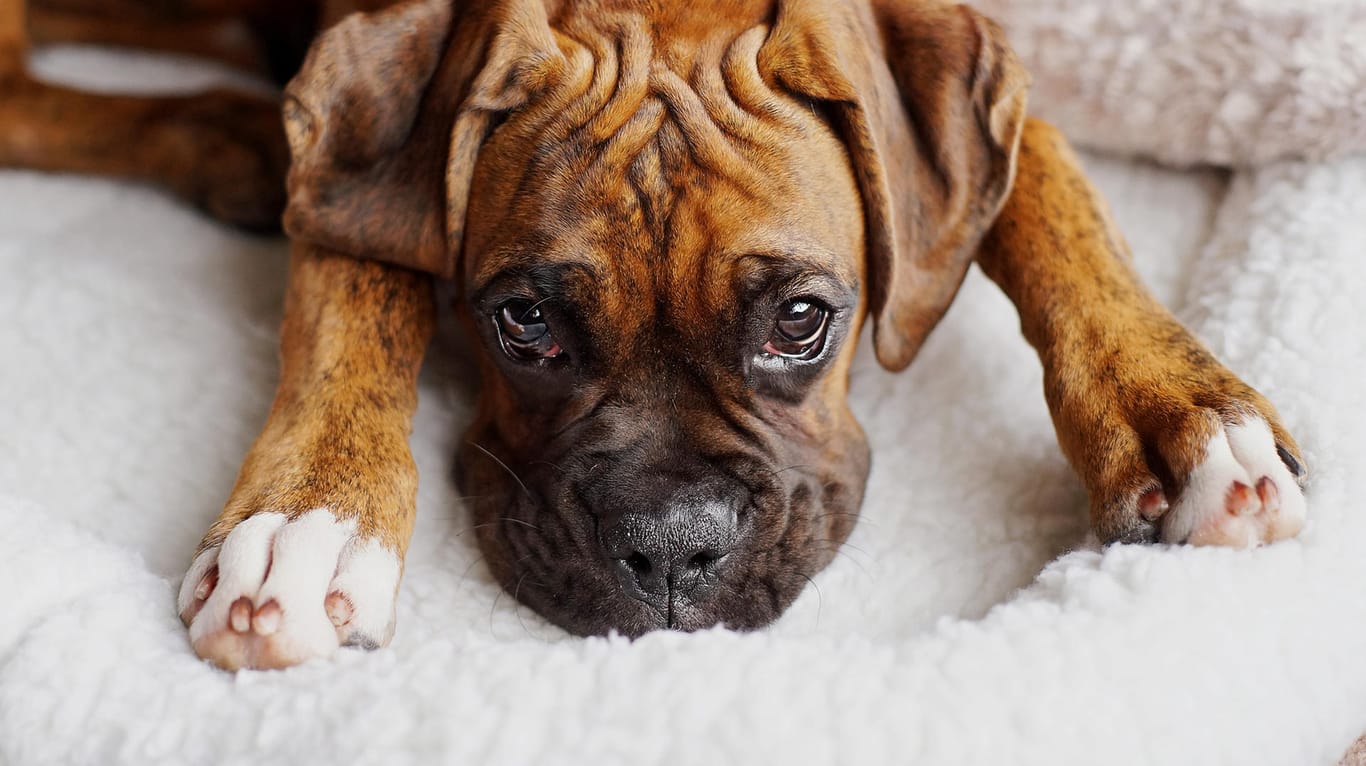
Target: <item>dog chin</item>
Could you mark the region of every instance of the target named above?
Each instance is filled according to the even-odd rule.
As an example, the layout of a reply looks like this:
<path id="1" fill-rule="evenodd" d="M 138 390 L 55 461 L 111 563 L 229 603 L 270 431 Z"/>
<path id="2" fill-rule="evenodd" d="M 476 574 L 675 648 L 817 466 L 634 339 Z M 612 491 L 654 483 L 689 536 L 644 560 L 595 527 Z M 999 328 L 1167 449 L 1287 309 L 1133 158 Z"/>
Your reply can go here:
<path id="1" fill-rule="evenodd" d="M 734 630 L 757 630 L 770 624 L 779 614 L 774 614 L 755 620 L 753 616 L 729 619 L 712 608 L 676 602 L 663 612 L 644 602 L 624 598 L 612 608 L 610 613 L 597 618 L 566 610 L 546 609 L 531 599 L 523 599 L 525 603 L 551 622 L 570 633 L 583 637 L 618 635 L 633 639 L 658 631 L 696 632 L 720 626 Z"/>

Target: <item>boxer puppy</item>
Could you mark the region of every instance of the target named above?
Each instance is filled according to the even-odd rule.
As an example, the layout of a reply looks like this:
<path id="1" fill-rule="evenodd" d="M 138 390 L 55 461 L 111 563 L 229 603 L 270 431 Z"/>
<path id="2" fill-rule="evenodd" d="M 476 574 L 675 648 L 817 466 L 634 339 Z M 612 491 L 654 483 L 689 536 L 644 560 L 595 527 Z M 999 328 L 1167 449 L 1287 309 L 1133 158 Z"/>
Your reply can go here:
<path id="1" fill-rule="evenodd" d="M 432 277 L 454 279 L 484 385 L 457 464 L 482 552 L 503 587 L 553 622 L 577 634 L 765 625 L 777 617 L 846 539 L 856 519 L 869 466 L 868 445 L 846 402 L 850 364 L 865 317 L 872 320 L 877 359 L 893 371 L 908 366 L 975 260 L 1017 305 L 1025 337 L 1039 351 L 1059 443 L 1091 494 L 1091 524 L 1102 540 L 1250 546 L 1294 536 L 1303 524 L 1303 459 L 1269 403 L 1217 362 L 1137 281 L 1122 239 L 1061 135 L 1025 114 L 1026 79 L 997 26 L 966 7 L 929 0 L 753 0 L 670 5 L 612 2 L 406 0 L 380 12 L 351 16 L 322 34 L 286 93 L 284 113 L 292 159 L 285 226 L 294 241 L 277 400 L 222 515 L 202 541 L 179 597 L 195 652 L 226 669 L 283 667 L 351 645 L 384 646 L 393 632 L 394 600 L 415 511 L 416 472 L 406 442 L 416 401 L 416 374 L 433 325 Z"/>
<path id="2" fill-rule="evenodd" d="M 485 559 L 509 592 L 567 630 L 584 634 L 710 627 L 757 628 L 776 618 L 851 532 L 868 470 L 868 445 L 846 404 L 848 371 L 863 318 L 872 317 L 879 361 L 903 369 L 949 304 L 974 256 L 1019 307 L 1025 336 L 1039 349 L 1060 442 L 1092 494 L 1092 523 L 1102 539 L 1252 545 L 1295 535 L 1304 517 L 1298 451 L 1269 404 L 1215 361 L 1137 282 L 1121 238 L 1059 135 L 1025 116 L 1025 78 L 996 26 L 966 8 L 935 3 L 700 3 L 664 15 L 632 4 L 509 2 L 473 9 L 420 0 L 371 16 L 353 17 L 324 35 L 287 93 L 285 111 L 293 156 L 286 226 L 296 241 L 281 396 L 224 515 L 206 538 L 184 588 L 182 606 L 197 652 L 226 667 L 276 667 L 330 651 L 339 643 L 383 645 L 392 627 L 393 595 L 412 522 L 414 477 L 404 444 L 420 351 L 430 330 L 430 288 L 416 275 L 354 258 L 378 259 L 456 280 L 484 382 L 477 413 L 457 462 Z"/>

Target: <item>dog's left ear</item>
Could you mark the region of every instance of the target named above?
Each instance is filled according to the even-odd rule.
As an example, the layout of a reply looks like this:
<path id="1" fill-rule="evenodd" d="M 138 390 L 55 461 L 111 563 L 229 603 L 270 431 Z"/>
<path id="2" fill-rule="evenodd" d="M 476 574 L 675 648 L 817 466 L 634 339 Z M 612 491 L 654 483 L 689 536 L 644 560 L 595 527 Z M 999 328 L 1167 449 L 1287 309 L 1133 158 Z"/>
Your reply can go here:
<path id="1" fill-rule="evenodd" d="M 981 240 L 1009 194 L 1024 116 L 1028 79 L 996 24 L 966 6 L 927 0 L 875 0 L 867 4 L 832 4 L 819 0 L 789 0 L 781 5 L 773 30 L 760 55 L 760 68 L 792 92 L 829 104 L 841 125 L 862 193 L 867 223 L 867 267 L 869 310 L 875 321 L 874 340 L 878 360 L 887 369 L 899 370 L 908 365 L 957 292 Z"/>

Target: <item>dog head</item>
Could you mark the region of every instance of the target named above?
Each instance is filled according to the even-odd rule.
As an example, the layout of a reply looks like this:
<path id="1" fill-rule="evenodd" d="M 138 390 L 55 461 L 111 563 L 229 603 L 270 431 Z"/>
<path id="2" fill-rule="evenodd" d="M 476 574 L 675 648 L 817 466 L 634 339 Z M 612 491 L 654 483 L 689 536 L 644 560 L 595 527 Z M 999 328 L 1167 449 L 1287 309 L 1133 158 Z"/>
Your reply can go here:
<path id="1" fill-rule="evenodd" d="M 575 633 L 641 633 L 657 628 L 758 627 L 776 618 L 845 540 L 857 517 L 869 463 L 867 442 L 846 404 L 848 373 L 863 318 L 874 318 L 877 358 L 890 369 L 906 366 L 955 295 L 978 242 L 1008 193 L 1024 106 L 1024 78 L 996 27 L 965 7 L 928 2 L 840 3 L 809 1 L 687 4 L 669 12 L 638 2 L 561 3 L 515 0 L 463 12 L 439 0 L 412 0 L 376 14 L 352 17 L 325 33 L 287 93 L 286 119 L 294 154 L 287 230 L 322 247 L 425 269 L 458 280 L 461 315 L 475 339 L 483 382 L 477 414 L 457 463 L 484 555 L 508 591 Z"/>

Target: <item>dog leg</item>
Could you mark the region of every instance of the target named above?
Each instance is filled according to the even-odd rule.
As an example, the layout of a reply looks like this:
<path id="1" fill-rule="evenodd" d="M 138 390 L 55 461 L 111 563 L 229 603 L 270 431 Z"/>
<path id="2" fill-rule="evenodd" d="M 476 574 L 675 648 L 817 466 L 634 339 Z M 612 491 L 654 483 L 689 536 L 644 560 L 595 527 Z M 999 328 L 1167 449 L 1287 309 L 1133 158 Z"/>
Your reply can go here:
<path id="1" fill-rule="evenodd" d="M 40 6 L 32 9 L 28 30 L 35 45 L 63 43 L 111 45 L 137 49 L 161 51 L 212 59 L 254 74 L 268 75 L 266 51 L 242 21 L 211 19 L 168 22 L 137 19 L 133 20 L 99 18 L 59 11 L 47 11 Z"/>
<path id="2" fill-rule="evenodd" d="M 295 7 L 315 4 L 316 0 L 220 0 L 29 0 L 36 11 L 40 10 L 113 19 L 145 21 L 243 17 L 281 6 Z"/>
<path id="3" fill-rule="evenodd" d="M 9 81 L 21 76 L 24 71 L 27 49 L 26 8 L 25 0 L 0 0 L 0 97 Z"/>
<path id="4" fill-rule="evenodd" d="M 132 97 L 89 93 L 36 81 L 19 71 L 0 81 L 0 166 L 118 176 L 161 184 L 215 217 L 248 228 L 270 230 L 278 228 L 285 197 L 284 178 L 288 157 L 279 109 L 272 100 L 226 90 L 176 97 Z"/>
<path id="5" fill-rule="evenodd" d="M 415 514 L 417 474 L 407 443 L 416 404 L 416 378 L 434 323 L 432 284 L 427 276 L 375 263 L 322 253 L 296 243 L 281 335 L 281 380 L 264 430 L 247 456 L 226 508 L 204 537 L 180 590 L 178 606 L 196 654 L 226 669 L 283 667 L 333 653 L 339 645 L 384 646 L 392 636 L 395 596 Z"/>
<path id="6" fill-rule="evenodd" d="M 1247 547 L 1295 536 L 1304 524 L 1304 459 L 1270 403 L 1223 366 L 1141 285 L 1131 265 L 1127 246 L 1063 137 L 1048 125 L 1031 119 L 1024 132 L 1014 190 L 980 251 L 979 264 L 1017 306 L 1024 335 L 1039 353 L 1044 369 L 1046 394 L 1061 448 L 1090 491 L 1092 526 L 1103 541 L 1160 541 Z"/>
<path id="7" fill-rule="evenodd" d="M 131 13 L 118 2 L 93 0 L 75 9 L 47 0 L 34 0 L 29 10 L 28 31 L 32 44 L 77 43 L 121 46 L 136 49 L 162 51 L 216 60 L 252 74 L 269 77 L 282 84 L 295 73 L 316 30 L 319 8 L 310 2 L 266 3 L 257 2 L 221 3 L 219 8 L 168 8 L 145 2 L 138 4 L 142 13 Z"/>
<path id="8" fill-rule="evenodd" d="M 285 199 L 284 179 L 288 154 L 278 105 L 273 100 L 230 91 L 215 91 L 181 97 L 132 97 L 89 93 L 37 81 L 27 74 L 25 62 L 28 40 L 25 3 L 21 0 L 0 0 L 0 166 L 62 172 L 81 172 L 143 180 L 163 185 L 220 220 L 254 229 L 277 230 Z"/>

